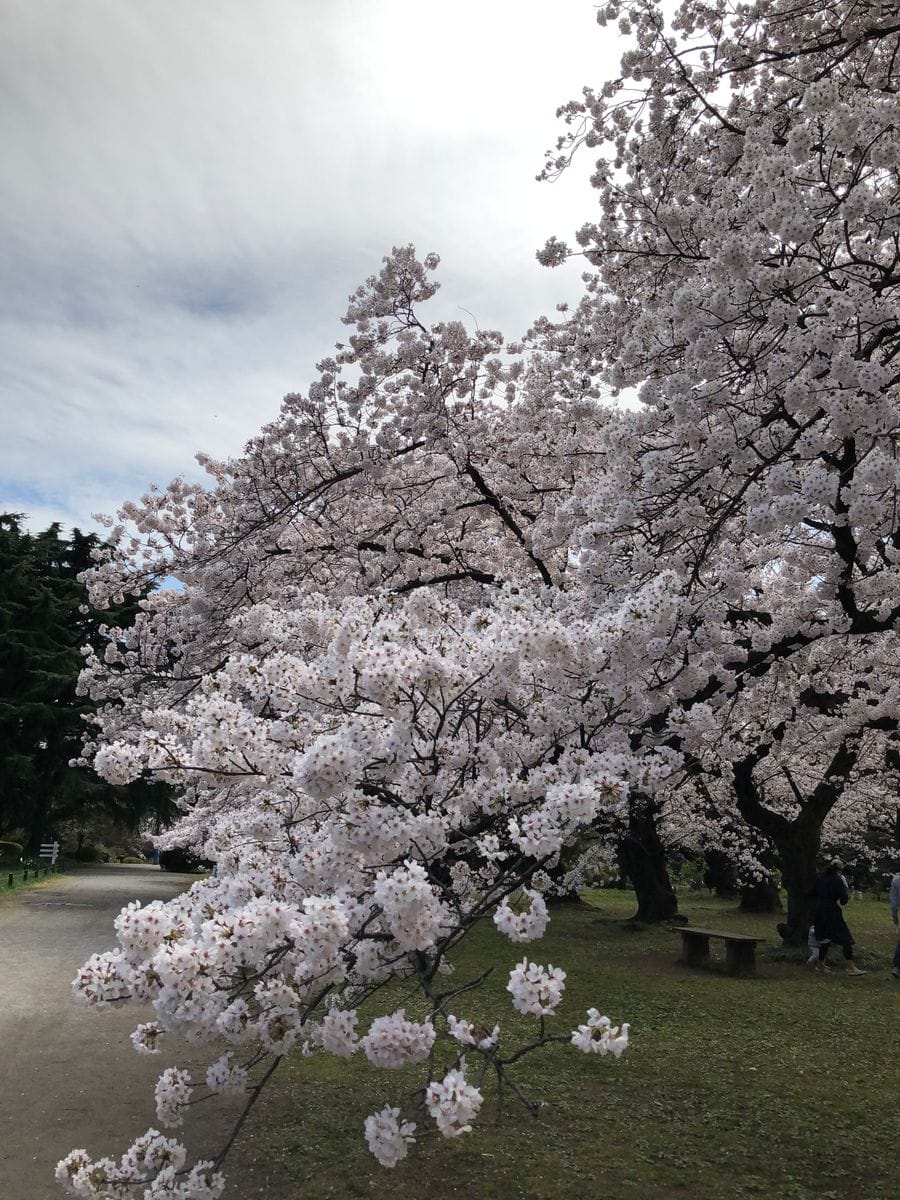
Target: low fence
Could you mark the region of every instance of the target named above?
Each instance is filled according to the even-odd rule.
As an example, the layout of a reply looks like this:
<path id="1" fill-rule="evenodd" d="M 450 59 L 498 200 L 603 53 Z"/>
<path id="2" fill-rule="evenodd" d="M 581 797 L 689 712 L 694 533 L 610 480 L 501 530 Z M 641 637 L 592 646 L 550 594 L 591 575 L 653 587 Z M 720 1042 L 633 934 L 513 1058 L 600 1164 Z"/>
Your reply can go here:
<path id="1" fill-rule="evenodd" d="M 7 879 L 6 888 L 13 888 L 18 880 L 23 883 L 36 880 L 42 877 L 47 877 L 52 874 L 62 873 L 62 864 L 58 862 L 54 864 L 35 862 L 37 863 L 22 864 L 11 870 L 4 868 L 2 873 L 6 873 Z"/>

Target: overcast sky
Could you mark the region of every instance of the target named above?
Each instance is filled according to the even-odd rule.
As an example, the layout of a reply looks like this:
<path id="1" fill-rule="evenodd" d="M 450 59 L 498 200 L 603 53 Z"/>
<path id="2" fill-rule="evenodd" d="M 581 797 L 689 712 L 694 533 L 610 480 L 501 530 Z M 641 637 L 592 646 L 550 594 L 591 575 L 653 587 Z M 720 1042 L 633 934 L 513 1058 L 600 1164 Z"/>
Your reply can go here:
<path id="1" fill-rule="evenodd" d="M 610 32 L 597 28 L 591 0 L 455 0 L 451 5 L 424 0 L 0 0 L 1 250 L 4 284 L 0 297 L 0 511 L 25 511 L 34 529 L 55 520 L 92 529 L 92 517 L 180 474 L 199 478 L 194 452 L 231 455 L 277 410 L 283 394 L 308 387 L 315 365 L 342 336 L 346 299 L 396 243 L 440 253 L 442 290 L 425 315 L 459 318 L 518 336 L 538 313 L 579 295 L 577 267 L 551 272 L 537 265 L 533 254 L 552 232 L 564 237 L 594 213 L 585 175 L 550 186 L 533 180 L 558 130 L 556 105 L 616 73 L 617 51 Z"/>

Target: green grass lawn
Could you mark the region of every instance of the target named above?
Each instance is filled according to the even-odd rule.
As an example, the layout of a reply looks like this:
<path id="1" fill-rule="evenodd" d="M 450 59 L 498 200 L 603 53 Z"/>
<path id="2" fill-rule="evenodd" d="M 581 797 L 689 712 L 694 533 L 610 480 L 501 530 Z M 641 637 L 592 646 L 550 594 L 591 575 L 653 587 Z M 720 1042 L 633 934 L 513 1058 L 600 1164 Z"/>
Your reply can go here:
<path id="1" fill-rule="evenodd" d="M 432 1135 L 391 1172 L 370 1157 L 361 1134 L 365 1116 L 388 1103 L 403 1104 L 405 1092 L 422 1081 L 412 1072 L 377 1071 L 360 1054 L 348 1063 L 323 1055 L 287 1062 L 259 1106 L 251 1132 L 235 1152 L 236 1160 L 270 1161 L 287 1185 L 269 1188 L 271 1197 L 364 1198 L 388 1189 L 393 1200 L 442 1200 L 446 1197 L 611 1200 L 741 1200 L 751 1198 L 790 1200 L 886 1200 L 897 1195 L 898 1075 L 900 1071 L 900 987 L 888 973 L 895 934 L 885 902 L 852 902 L 847 921 L 874 967 L 865 978 L 847 979 L 837 969 L 824 979 L 804 965 L 762 955 L 757 978 L 739 978 L 677 966 L 679 937 L 665 929 L 630 930 L 621 921 L 634 909 L 631 894 L 605 891 L 589 895 L 590 906 L 557 908 L 542 942 L 515 947 L 484 924 L 454 958 L 459 980 L 496 963 L 496 971 L 480 996 L 458 1000 L 458 1015 L 500 1021 L 507 1036 L 531 1026 L 513 1011 L 505 988 L 509 970 L 521 956 L 567 969 L 567 991 L 553 1030 L 564 1034 L 582 1021 L 588 1005 L 632 1026 L 632 1044 L 621 1061 L 583 1055 L 569 1047 L 551 1047 L 522 1062 L 519 1079 L 524 1091 L 547 1102 L 536 1119 L 510 1103 L 498 1119 L 490 1096 L 472 1133 L 450 1141 Z M 681 907 L 695 924 L 762 935 L 775 950 L 774 918 L 740 914 L 731 903 L 684 894 Z"/>
<path id="2" fill-rule="evenodd" d="M 16 864 L 11 866 L 0 866 L 0 904 L 6 898 L 15 896 L 25 890 L 41 886 L 58 878 L 56 872 L 51 872 L 46 875 L 42 866 L 39 879 L 30 867 L 27 881 L 23 881 L 23 870 L 20 865 Z M 13 887 L 8 886 L 8 877 L 11 872 L 13 876 Z"/>

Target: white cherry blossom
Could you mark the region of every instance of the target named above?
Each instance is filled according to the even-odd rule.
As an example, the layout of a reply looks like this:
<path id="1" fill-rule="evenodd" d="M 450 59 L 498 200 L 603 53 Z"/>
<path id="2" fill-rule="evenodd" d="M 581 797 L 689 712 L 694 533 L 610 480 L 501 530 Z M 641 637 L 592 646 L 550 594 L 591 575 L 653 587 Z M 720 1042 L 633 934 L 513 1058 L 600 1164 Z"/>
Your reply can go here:
<path id="1" fill-rule="evenodd" d="M 386 1106 L 382 1110 L 366 1118 L 364 1129 L 365 1137 L 369 1149 L 383 1166 L 392 1168 L 408 1154 L 409 1146 L 414 1143 L 415 1123 L 400 1120 L 400 1109 L 396 1107 Z"/>

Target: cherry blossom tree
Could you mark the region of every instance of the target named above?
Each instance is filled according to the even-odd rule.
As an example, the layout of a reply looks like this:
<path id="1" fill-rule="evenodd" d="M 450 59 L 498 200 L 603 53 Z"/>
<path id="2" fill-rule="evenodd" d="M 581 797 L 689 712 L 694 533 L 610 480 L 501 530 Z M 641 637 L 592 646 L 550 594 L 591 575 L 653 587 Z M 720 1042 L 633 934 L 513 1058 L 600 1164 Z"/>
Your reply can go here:
<path id="1" fill-rule="evenodd" d="M 654 668 L 647 714 L 633 713 L 632 750 L 655 744 L 683 752 L 694 730 L 714 731 L 723 753 L 714 769 L 775 836 L 753 793 L 759 769 L 793 725 L 826 730 L 833 757 L 812 789 L 817 828 L 855 769 L 863 730 L 896 727 L 896 672 L 871 665 L 888 662 L 900 609 L 896 439 L 898 419 L 898 124 L 897 55 L 900 24 L 896 7 L 871 4 L 682 4 L 670 23 L 654 4 L 613 1 L 599 15 L 634 44 L 622 59 L 622 76 L 561 109 L 568 128 L 543 173 L 552 178 L 579 150 L 598 153 L 593 179 L 600 212 L 578 231 L 575 251 L 554 238 L 540 255 L 549 265 L 580 253 L 589 267 L 584 299 L 564 320 L 536 322 L 531 338 L 571 378 L 638 390 L 640 412 L 604 431 L 593 491 L 578 490 L 567 503 L 587 604 L 607 605 L 612 590 L 625 593 L 663 571 L 671 571 L 680 606 L 674 636 Z M 809 830 L 796 888 L 813 868 Z M 838 699 L 829 663 L 844 663 Z M 767 707 L 778 693 L 780 716 Z"/>
<path id="2" fill-rule="evenodd" d="M 392 1095 L 364 1122 L 367 1145 L 387 1168 L 401 1161 L 429 1118 L 443 1137 L 468 1133 L 492 1087 L 523 1099 L 513 1069 L 522 1056 L 562 1037 L 580 1051 L 620 1055 L 629 1035 L 594 1010 L 569 1034 L 550 1031 L 564 1000 L 564 969 L 523 958 L 509 973 L 513 1008 L 536 1019 L 534 1037 L 520 1045 L 467 1019 L 466 995 L 481 982 L 448 977 L 457 944 L 485 917 L 515 943 L 539 939 L 547 923 L 548 873 L 582 830 L 604 830 L 619 843 L 648 920 L 673 913 L 661 829 L 673 805 L 711 796 L 773 842 L 791 876 L 787 936 L 799 936 L 801 895 L 828 814 L 859 806 L 877 764 L 886 762 L 899 717 L 894 640 L 900 609 L 897 510 L 898 186 L 897 11 L 881 4 L 682 4 L 670 24 L 653 4 L 611 2 L 599 14 L 632 41 L 619 78 L 564 108 L 569 128 L 545 173 L 561 171 L 582 144 L 600 154 L 593 178 L 600 214 L 576 235 L 587 268 L 585 297 L 571 313 L 536 322 L 523 346 L 455 322 L 422 323 L 437 261 L 397 249 L 350 300 L 348 341 L 319 365 L 319 378 L 231 462 L 204 460 L 211 486 L 174 484 L 127 507 L 88 581 L 94 604 L 114 604 L 168 574 L 182 586 L 149 594 L 132 629 L 108 629 L 105 653 L 88 656 L 81 685 L 99 706 L 86 758 L 114 784 L 149 774 L 182 789 L 184 818 L 171 836 L 216 861 L 217 874 L 170 903 L 128 908 L 117 921 L 119 949 L 90 959 L 75 982 L 76 996 L 97 1008 L 142 999 L 157 1010 L 133 1035 L 142 1054 L 174 1035 L 211 1045 L 207 1091 L 242 1091 L 250 1106 L 284 1053 L 364 1054 L 377 1069 L 422 1063 L 418 1100 Z M 58 1174 L 78 1195 L 217 1196 L 222 1160 L 189 1166 L 181 1143 L 150 1130 L 116 1162 L 73 1151 Z M 174 1067 L 157 1084 L 158 1120 L 177 1128 L 197 1083 Z M 599 402 L 604 387 L 637 390 L 638 409 L 617 413 Z M 393 1008 L 388 985 L 401 978 L 418 998 Z M 571 253 L 556 239 L 541 254 L 551 264 Z"/>
<path id="3" fill-rule="evenodd" d="M 842 690 L 840 681 L 848 675 L 842 661 L 823 662 L 822 654 L 829 642 L 818 642 L 814 654 L 798 654 L 767 675 L 766 724 L 758 725 L 754 709 L 745 707 L 742 693 L 735 697 L 727 725 L 701 735 L 693 728 L 682 741 L 689 795 L 685 806 L 689 815 L 705 809 L 709 826 L 700 833 L 716 845 L 716 833 L 727 829 L 740 875 L 745 879 L 761 873 L 760 851 L 773 850 L 787 895 L 787 918 L 778 928 L 787 942 L 804 941 L 810 918 L 809 885 L 816 872 L 823 838 L 833 845 L 841 830 L 859 832 L 884 822 L 893 803 L 897 778 L 888 765 L 895 729 L 896 690 L 879 677 L 880 655 L 872 656 L 867 669 L 862 655 L 853 663 L 850 678 L 858 689 L 856 696 Z M 815 677 L 816 690 L 807 683 Z"/>
<path id="4" fill-rule="evenodd" d="M 215 861 L 217 874 L 168 904 L 133 905 L 117 920 L 118 949 L 91 958 L 75 981 L 76 998 L 99 1009 L 133 999 L 152 1002 L 157 1016 L 134 1031 L 135 1049 L 152 1054 L 173 1035 L 214 1047 L 205 1090 L 178 1067 L 164 1071 L 155 1090 L 159 1122 L 177 1128 L 187 1105 L 211 1092 L 244 1092 L 251 1106 L 276 1064 L 295 1046 L 340 1057 L 362 1052 L 377 1069 L 421 1062 L 425 1080 L 417 1101 L 395 1096 L 364 1122 L 368 1147 L 387 1168 L 402 1159 L 428 1117 L 445 1137 L 468 1133 L 488 1093 L 522 1099 L 514 1068 L 524 1055 L 561 1038 L 583 1052 L 621 1055 L 629 1034 L 594 1009 L 569 1034 L 551 1031 L 564 994 L 565 970 L 524 959 L 511 968 L 509 990 L 516 1011 L 536 1018 L 534 1036 L 522 1044 L 465 1018 L 465 995 L 483 981 L 448 978 L 456 945 L 485 916 L 514 943 L 539 939 L 548 922 L 546 874 L 576 831 L 620 812 L 633 781 L 646 789 L 666 772 L 650 753 L 637 762 L 613 719 L 620 699 L 584 682 L 610 672 L 622 647 L 634 658 L 650 626 L 665 618 L 664 588 L 649 586 L 644 611 L 577 620 L 565 611 L 566 580 L 573 568 L 565 526 L 556 526 L 556 508 L 590 467 L 592 438 L 612 418 L 589 399 L 557 394 L 543 359 L 504 349 L 497 335 L 422 324 L 416 310 L 435 290 L 411 251 L 399 249 L 353 298 L 347 318 L 354 332 L 307 395 L 287 397 L 281 416 L 232 463 L 207 463 L 212 487 L 174 485 L 128 506 L 88 584 L 99 605 L 168 573 L 182 585 L 147 594 L 132 628 L 108 628 L 105 654 L 88 653 L 81 687 L 97 701 L 96 737 L 86 752 L 105 779 L 123 782 L 146 773 L 183 790 L 183 819 L 169 837 Z M 76 1151 L 60 1164 L 59 1177 L 78 1194 L 216 1195 L 221 1188 L 220 1160 L 188 1166 L 183 1145 L 149 1130 L 117 1162 Z M 389 985 L 400 979 L 417 989 L 416 1013 L 390 999 Z"/>

